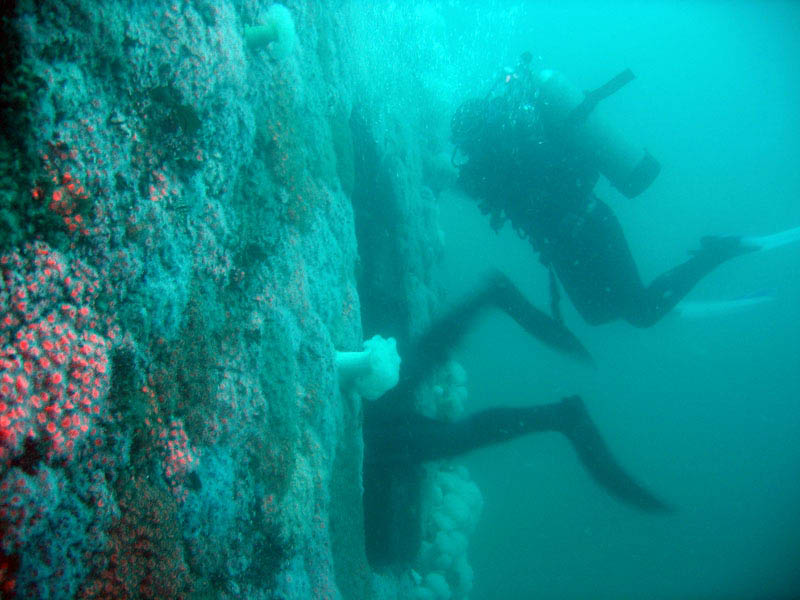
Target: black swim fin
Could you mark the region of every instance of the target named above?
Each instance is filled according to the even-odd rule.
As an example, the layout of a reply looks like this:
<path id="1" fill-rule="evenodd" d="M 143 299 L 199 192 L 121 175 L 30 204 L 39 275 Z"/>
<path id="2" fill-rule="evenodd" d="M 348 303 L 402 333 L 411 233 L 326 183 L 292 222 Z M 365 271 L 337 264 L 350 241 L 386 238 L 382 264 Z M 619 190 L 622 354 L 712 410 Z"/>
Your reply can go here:
<path id="1" fill-rule="evenodd" d="M 477 319 L 486 309 L 494 307 L 503 311 L 516 321 L 526 332 L 552 349 L 586 364 L 593 365 L 593 360 L 589 352 L 576 336 L 560 322 L 535 307 L 506 275 L 499 271 L 493 271 L 475 291 L 453 307 L 444 315 L 433 322 L 420 337 L 415 340 L 410 348 L 404 349 L 400 384 L 389 393 L 394 397 L 407 398 L 412 402 L 414 392 L 422 381 L 449 358 L 453 350 L 471 329 Z"/>
<path id="2" fill-rule="evenodd" d="M 571 442 L 582 464 L 592 479 L 615 498 L 632 507 L 648 512 L 668 513 L 675 511 L 639 483 L 623 469 L 611 452 L 588 413 L 582 400 L 578 395 L 561 400 L 562 412 L 559 429 Z"/>
<path id="3" fill-rule="evenodd" d="M 563 323 L 558 312 L 552 317 L 533 306 L 514 283 L 500 271 L 495 271 L 488 279 L 483 292 L 490 303 L 510 316 L 530 335 L 555 350 L 587 364 L 594 365 L 591 354 L 580 341 Z"/>

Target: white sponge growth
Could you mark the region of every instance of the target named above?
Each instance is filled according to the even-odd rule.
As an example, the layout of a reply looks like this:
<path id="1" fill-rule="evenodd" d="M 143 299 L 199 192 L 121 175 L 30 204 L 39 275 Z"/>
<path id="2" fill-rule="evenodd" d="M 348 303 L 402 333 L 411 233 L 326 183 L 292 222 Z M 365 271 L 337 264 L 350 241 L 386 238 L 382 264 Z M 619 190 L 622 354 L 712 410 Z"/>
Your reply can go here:
<path id="1" fill-rule="evenodd" d="M 399 368 L 401 360 L 397 351 L 395 338 L 385 339 L 377 335 L 363 343 L 364 350 L 360 352 L 336 352 L 335 363 L 338 372 L 340 386 L 345 389 L 352 389 L 366 399 L 371 400 L 377 399 L 399 382 Z"/>
<path id="2" fill-rule="evenodd" d="M 428 477 L 423 492 L 423 539 L 415 568 L 421 579 L 416 585 L 413 596 L 414 600 L 466 600 L 473 585 L 473 573 L 467 558 L 468 542 L 482 511 L 483 501 L 480 491 L 465 468 L 460 466 L 448 467 L 446 463 L 427 465 Z"/>

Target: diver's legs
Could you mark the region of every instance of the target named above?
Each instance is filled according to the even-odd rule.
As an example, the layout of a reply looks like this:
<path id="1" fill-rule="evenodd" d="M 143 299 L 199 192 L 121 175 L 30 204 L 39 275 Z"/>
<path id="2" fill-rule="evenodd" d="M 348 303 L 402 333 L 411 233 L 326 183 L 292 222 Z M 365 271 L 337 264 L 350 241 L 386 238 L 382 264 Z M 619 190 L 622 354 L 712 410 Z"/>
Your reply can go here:
<path id="1" fill-rule="evenodd" d="M 579 215 L 567 214 L 553 224 L 537 243 L 544 261 L 552 265 L 567 295 L 586 322 L 592 325 L 598 325 L 621 318 L 636 311 L 646 299 L 646 291 L 621 227 L 610 208 L 599 199 L 593 198 L 586 210 Z"/>
<path id="2" fill-rule="evenodd" d="M 648 327 L 654 324 L 672 309 L 704 277 L 725 261 L 735 256 L 759 249 L 736 236 L 703 238 L 701 248 L 690 259 L 658 277 L 647 288 L 643 285 L 622 229 L 612 211 L 604 202 L 595 198 L 584 214 L 571 220 L 566 219 L 552 242 L 544 247 L 545 257 L 554 267 L 560 281 L 576 308 L 588 323 L 595 325 L 621 318 L 638 327 Z"/>

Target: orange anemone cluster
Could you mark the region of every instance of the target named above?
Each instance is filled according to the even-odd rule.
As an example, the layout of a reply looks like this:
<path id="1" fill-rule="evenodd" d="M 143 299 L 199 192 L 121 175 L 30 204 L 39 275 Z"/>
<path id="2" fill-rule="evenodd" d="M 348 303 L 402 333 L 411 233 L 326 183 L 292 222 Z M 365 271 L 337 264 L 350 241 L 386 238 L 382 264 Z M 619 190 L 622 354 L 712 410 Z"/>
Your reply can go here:
<path id="1" fill-rule="evenodd" d="M 104 401 L 109 385 L 109 368 L 108 353 L 117 331 L 98 318 L 92 306 L 100 285 L 91 269 L 77 262 L 68 267 L 60 254 L 42 243 L 28 244 L 22 253 L 14 253 L 0 257 L 0 396 L 0 467 L 22 453 L 25 439 L 47 442 L 43 450 L 48 461 L 56 459 L 71 461 L 81 446 L 93 438 L 96 445 L 100 443 L 96 426 L 98 419 L 104 417 Z"/>

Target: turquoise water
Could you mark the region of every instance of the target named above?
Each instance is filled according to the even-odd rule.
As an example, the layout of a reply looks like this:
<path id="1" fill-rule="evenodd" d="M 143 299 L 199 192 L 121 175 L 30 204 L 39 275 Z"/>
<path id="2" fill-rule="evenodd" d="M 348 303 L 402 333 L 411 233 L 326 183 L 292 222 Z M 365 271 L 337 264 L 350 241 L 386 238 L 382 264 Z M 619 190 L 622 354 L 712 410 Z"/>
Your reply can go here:
<path id="1" fill-rule="evenodd" d="M 486 320 L 458 353 L 470 377 L 470 408 L 549 401 L 580 392 L 622 463 L 679 510 L 669 517 L 642 516 L 612 501 L 585 476 L 566 442 L 556 436 L 531 437 L 472 454 L 464 460 L 485 496 L 484 512 L 469 548 L 476 579 L 472 598 L 722 598 L 793 597 L 800 593 L 800 522 L 799 435 L 800 340 L 800 245 L 732 260 L 708 277 L 692 292 L 691 299 L 726 299 L 762 289 L 772 289 L 777 299 L 745 313 L 692 321 L 669 317 L 649 330 L 638 330 L 622 323 L 590 328 L 564 300 L 565 319 L 596 357 L 598 368 L 591 373 L 547 352 L 501 315 Z M 612 206 L 621 222 L 645 282 L 681 261 L 704 233 L 762 234 L 799 225 L 800 87 L 795 58 L 800 55 L 800 6 L 786 3 L 622 3 L 546 3 L 438 8 L 441 52 L 455 52 L 447 68 L 436 60 L 422 61 L 420 78 L 442 79 L 443 102 L 454 102 L 476 92 L 499 64 L 513 64 L 520 51 L 529 49 L 584 88 L 596 87 L 627 66 L 639 77 L 604 105 L 618 127 L 644 144 L 662 163 L 662 174 L 645 194 L 631 201 L 601 183 L 597 193 Z M 451 299 L 470 288 L 489 265 L 504 268 L 541 307 L 548 301 L 545 272 L 527 245 L 506 228 L 496 236 L 469 198 L 446 192 L 441 196 L 441 220 L 447 248 L 443 273 Z"/>

